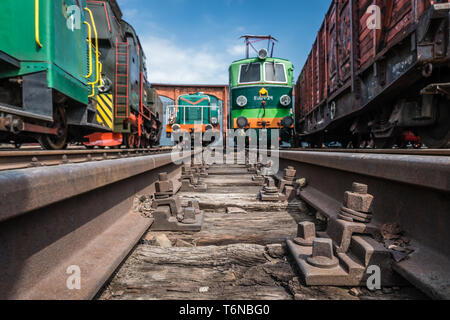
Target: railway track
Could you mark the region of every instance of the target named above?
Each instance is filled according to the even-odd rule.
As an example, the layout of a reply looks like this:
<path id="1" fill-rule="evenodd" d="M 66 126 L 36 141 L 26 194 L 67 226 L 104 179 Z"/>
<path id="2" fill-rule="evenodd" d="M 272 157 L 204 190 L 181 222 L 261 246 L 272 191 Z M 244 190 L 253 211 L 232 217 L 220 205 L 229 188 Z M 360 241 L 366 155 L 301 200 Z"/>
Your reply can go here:
<path id="1" fill-rule="evenodd" d="M 164 232 L 151 230 L 155 223 L 149 205 L 160 173 L 167 172 L 175 190 L 180 188 L 181 167 L 173 164 L 169 154 L 150 154 L 137 157 L 63 164 L 53 167 L 30 168 L 26 170 L 7 170 L 0 173 L 0 185 L 7 186 L 0 195 L 0 258 L 3 263 L 0 275 L 0 299 L 89 299 L 96 298 L 110 300 L 149 299 L 422 299 L 424 293 L 433 298 L 448 298 L 449 272 L 448 232 L 444 232 L 449 226 L 449 158 L 445 156 L 382 154 L 337 152 L 289 151 L 281 150 L 280 155 L 280 171 L 289 166 L 296 168 L 296 178 L 306 178 L 307 186 L 299 191 L 295 199 L 270 203 L 262 202 L 257 198 L 262 183 L 255 182 L 245 165 L 212 165 L 203 181 L 208 186 L 206 191 L 181 191 L 177 193 L 184 207 L 196 199 L 204 213 L 203 229 L 199 232 Z M 409 258 L 393 265 L 393 271 L 409 281 L 409 285 L 373 293 L 361 287 L 356 297 L 350 288 L 327 285 L 319 287 L 306 287 L 295 261 L 290 255 L 285 240 L 295 237 L 298 222 L 314 222 L 322 232 L 342 207 L 342 196 L 354 182 L 366 183 L 375 199 L 373 227 L 378 228 L 385 222 L 397 222 L 410 239 L 414 252 Z M 81 270 L 81 286 L 79 290 L 68 289 L 67 284 L 73 265 Z"/>
<path id="2" fill-rule="evenodd" d="M 197 200 L 205 215 L 204 225 L 201 232 L 160 232 L 150 230 L 143 238 L 135 250 L 99 295 L 100 300 L 166 299 L 187 300 L 193 299 L 210 300 L 247 300 L 260 299 L 264 300 L 323 299 L 347 300 L 368 299 L 418 299 L 424 297 L 419 291 L 409 286 L 386 293 L 381 292 L 373 293 L 368 290 L 361 290 L 361 295 L 356 297 L 350 293 L 350 288 L 340 288 L 331 286 L 309 287 L 302 284 L 293 260 L 289 256 L 285 246 L 285 239 L 295 237 L 297 230 L 297 223 L 301 221 L 314 221 L 312 211 L 300 210 L 301 201 L 287 201 L 268 203 L 259 201 L 256 196 L 262 186 L 252 180 L 252 176 L 245 166 L 232 166 L 216 165 L 209 168 L 209 176 L 203 179 L 208 186 L 208 191 L 200 193 L 189 191 L 180 192 L 179 195 L 184 205 L 193 200 Z"/>
<path id="3" fill-rule="evenodd" d="M 102 150 L 98 149 L 92 150 L 88 150 L 83 148 L 57 151 L 47 151 L 28 149 L 0 151 L 0 171 L 5 170 L 21 169 L 34 167 L 53 166 L 64 164 L 89 162 L 94 161 L 121 159 L 133 157 L 145 156 L 153 154 L 166 153 L 171 151 L 172 147 L 161 147 L 163 148 L 139 149 L 106 149 Z"/>
<path id="4" fill-rule="evenodd" d="M 73 148 L 69 150 L 57 151 L 45 151 L 38 149 L 28 148 L 17 150 L 0 150 L 0 171 L 46 166 L 53 166 L 71 163 L 80 163 L 92 161 L 97 161 L 119 159 L 142 156 L 167 152 L 171 151 L 173 147 L 161 147 L 163 148 L 139 149 L 101 149 L 89 150 L 82 148 Z M 417 150 L 413 149 L 406 150 L 394 149 L 369 149 L 359 150 L 337 149 L 284 149 L 287 151 L 312 152 L 335 153 L 360 154 L 375 154 L 398 155 L 440 156 L 450 156 L 450 150 L 444 149 L 421 149 Z"/>
<path id="5" fill-rule="evenodd" d="M 0 195 L 0 257 L 2 264 L 0 271 L 0 299 L 92 299 L 115 269 L 129 253 L 152 223 L 151 219 L 133 211 L 133 204 L 140 195 L 153 193 L 158 174 L 162 171 L 169 172 L 170 177 L 174 177 L 180 171 L 179 167 L 173 165 L 170 152 L 129 158 L 66 164 L 57 166 L 0 171 L 0 183 L 2 187 Z M 79 289 L 69 289 L 67 285 L 68 273 L 74 265 L 81 273 L 81 281 Z"/>
<path id="6" fill-rule="evenodd" d="M 450 251 L 448 245 L 450 241 L 449 234 L 445 231 L 450 225 L 450 196 L 450 159 L 446 153 L 437 155 L 407 155 L 401 154 L 334 152 L 280 151 L 281 167 L 292 166 L 297 169 L 297 174 L 308 181 L 308 187 L 298 193 L 300 198 L 327 219 L 334 219 L 341 210 L 345 191 L 350 191 L 354 182 L 366 184 L 374 198 L 372 227 L 379 229 L 386 223 L 399 225 L 413 245 L 415 251 L 407 259 L 394 264 L 393 268 L 400 274 L 432 298 L 443 299 L 450 299 Z"/>

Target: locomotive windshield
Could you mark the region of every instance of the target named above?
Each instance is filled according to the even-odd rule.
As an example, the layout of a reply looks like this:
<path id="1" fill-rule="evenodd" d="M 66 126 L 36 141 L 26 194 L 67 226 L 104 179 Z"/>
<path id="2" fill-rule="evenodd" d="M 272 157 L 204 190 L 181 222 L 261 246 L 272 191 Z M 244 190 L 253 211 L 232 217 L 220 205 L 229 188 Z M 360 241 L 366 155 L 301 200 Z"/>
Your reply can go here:
<path id="1" fill-rule="evenodd" d="M 261 64 L 259 63 L 250 63 L 252 64 L 247 64 L 241 65 L 239 83 L 249 83 L 260 82 L 261 80 Z"/>
<path id="2" fill-rule="evenodd" d="M 287 82 L 285 68 L 283 64 L 279 63 L 266 63 L 265 66 L 265 81 L 270 82 L 276 82 L 285 83 Z"/>

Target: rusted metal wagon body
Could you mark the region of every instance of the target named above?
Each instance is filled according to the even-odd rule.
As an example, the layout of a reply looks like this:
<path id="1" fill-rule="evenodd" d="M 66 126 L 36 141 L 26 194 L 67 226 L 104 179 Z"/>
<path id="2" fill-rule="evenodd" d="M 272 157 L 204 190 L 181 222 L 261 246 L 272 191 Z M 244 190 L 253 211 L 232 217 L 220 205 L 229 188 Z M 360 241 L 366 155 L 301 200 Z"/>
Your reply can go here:
<path id="1" fill-rule="evenodd" d="M 395 144 L 404 146 L 410 143 L 417 145 L 424 143 L 431 147 L 445 147 L 449 142 L 449 114 L 450 74 L 449 19 L 450 1 L 414 0 L 333 0 L 318 34 L 310 54 L 296 84 L 296 114 L 298 134 L 313 145 L 321 145 L 328 142 L 339 142 L 345 146 L 353 147 L 368 146 L 387 147 Z"/>

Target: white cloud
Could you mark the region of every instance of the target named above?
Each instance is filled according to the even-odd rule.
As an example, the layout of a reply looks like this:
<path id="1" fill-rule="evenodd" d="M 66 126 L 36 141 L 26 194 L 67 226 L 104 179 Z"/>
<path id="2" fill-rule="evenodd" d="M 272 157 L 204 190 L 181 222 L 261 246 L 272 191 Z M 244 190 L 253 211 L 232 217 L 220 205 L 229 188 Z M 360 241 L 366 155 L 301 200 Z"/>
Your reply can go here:
<path id="1" fill-rule="evenodd" d="M 123 15 L 126 19 L 127 20 L 131 20 L 135 18 L 139 15 L 139 10 L 132 8 L 128 8 L 123 10 Z"/>
<path id="2" fill-rule="evenodd" d="M 190 84 L 224 84 L 228 83 L 228 69 L 229 65 L 237 56 L 241 57 L 244 53 L 242 46 L 232 46 L 228 49 L 222 50 L 216 46 L 211 46 L 207 43 L 201 44 L 189 44 L 189 46 L 184 42 L 151 36 L 143 36 L 141 40 L 147 56 L 149 79 L 151 83 Z"/>
<path id="3" fill-rule="evenodd" d="M 235 45 L 228 48 L 227 51 L 230 55 L 237 57 L 242 57 L 246 54 L 245 53 L 246 48 L 244 44 L 240 45 Z"/>

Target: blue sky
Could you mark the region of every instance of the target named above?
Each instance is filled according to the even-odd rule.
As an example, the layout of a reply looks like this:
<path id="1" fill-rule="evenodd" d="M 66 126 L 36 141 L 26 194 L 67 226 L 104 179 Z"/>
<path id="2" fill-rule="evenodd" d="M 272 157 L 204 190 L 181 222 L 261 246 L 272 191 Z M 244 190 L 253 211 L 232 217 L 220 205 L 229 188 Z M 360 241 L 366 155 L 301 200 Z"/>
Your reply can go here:
<path id="1" fill-rule="evenodd" d="M 292 60 L 296 69 L 295 76 L 297 77 L 302 68 L 331 1 L 327 0 L 306 1 L 302 0 L 279 1 L 258 0 L 118 0 L 124 14 L 124 19 L 133 24 L 139 35 L 148 59 L 150 82 L 157 83 L 221 84 L 228 83 L 228 67 L 231 62 L 244 57 L 245 51 L 243 41 L 238 38 L 244 34 L 270 34 L 278 38 L 279 42 L 273 55 Z"/>

